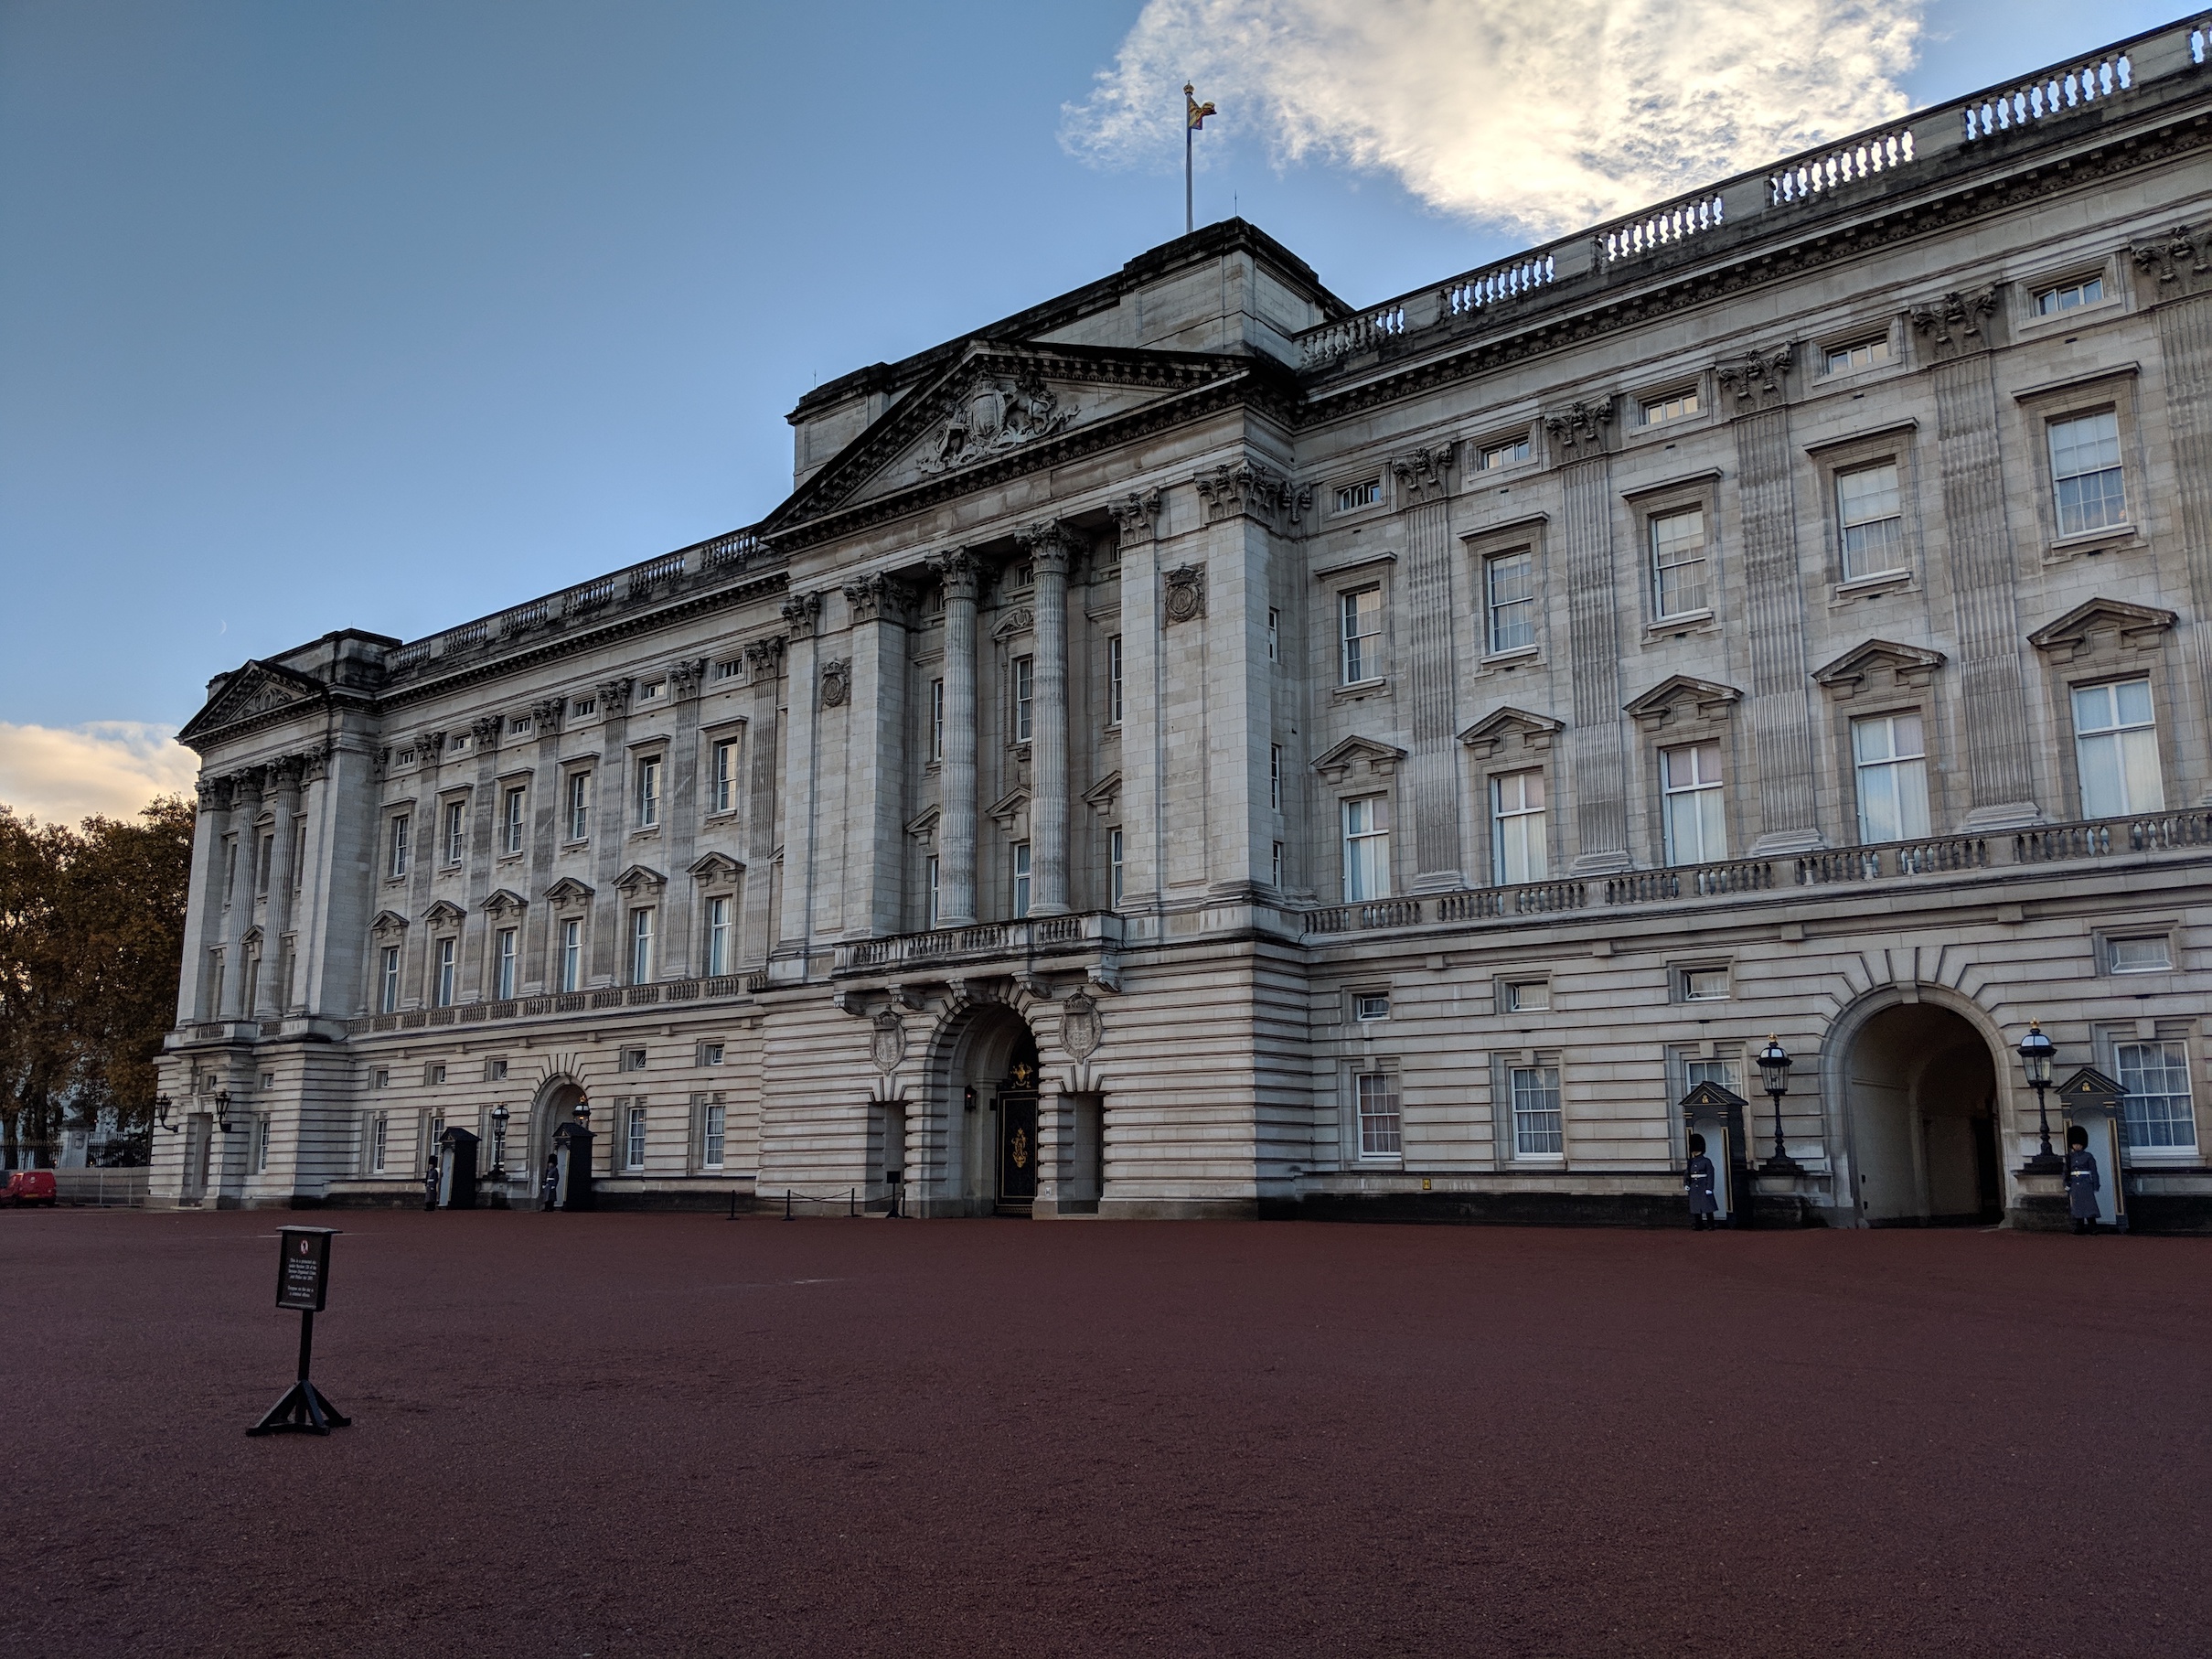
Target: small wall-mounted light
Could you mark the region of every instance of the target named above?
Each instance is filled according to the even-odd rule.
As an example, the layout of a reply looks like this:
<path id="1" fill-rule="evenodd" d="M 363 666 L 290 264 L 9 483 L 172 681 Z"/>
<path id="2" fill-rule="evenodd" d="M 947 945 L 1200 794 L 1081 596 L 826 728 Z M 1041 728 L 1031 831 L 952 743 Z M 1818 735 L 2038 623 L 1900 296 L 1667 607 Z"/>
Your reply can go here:
<path id="1" fill-rule="evenodd" d="M 167 1119 L 174 1102 L 166 1094 L 157 1096 L 155 1103 L 156 1126 L 171 1132 L 181 1132 L 182 1124 L 170 1124 Z"/>
<path id="2" fill-rule="evenodd" d="M 219 1131 L 226 1135 L 232 1132 L 232 1127 L 228 1120 L 228 1114 L 231 1102 L 231 1097 L 227 1088 L 218 1092 L 215 1097 Z"/>

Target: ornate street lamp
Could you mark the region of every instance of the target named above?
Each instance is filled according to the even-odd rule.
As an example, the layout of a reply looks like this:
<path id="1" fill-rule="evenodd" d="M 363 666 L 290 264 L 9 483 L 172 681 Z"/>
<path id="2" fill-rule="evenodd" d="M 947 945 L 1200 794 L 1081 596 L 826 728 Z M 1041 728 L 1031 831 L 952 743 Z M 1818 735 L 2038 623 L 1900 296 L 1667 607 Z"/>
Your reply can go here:
<path id="1" fill-rule="evenodd" d="M 1792 1058 L 1779 1043 L 1778 1036 L 1770 1035 L 1769 1043 L 1755 1057 L 1762 1074 L 1765 1089 L 1771 1098 L 1774 1116 L 1773 1155 L 1761 1165 L 1762 1172 L 1779 1175 L 1801 1174 L 1801 1166 L 1787 1155 L 1782 1119 L 1782 1100 L 1788 1089 L 1788 1074 L 1793 1064 Z"/>
<path id="2" fill-rule="evenodd" d="M 509 1108 L 503 1103 L 495 1106 L 490 1114 L 493 1134 L 493 1166 L 486 1180 L 504 1183 L 508 1178 L 504 1166 L 505 1145 L 510 1116 Z"/>
<path id="3" fill-rule="evenodd" d="M 158 1096 L 155 1101 L 156 1126 L 171 1132 L 182 1133 L 182 1125 L 168 1123 L 168 1116 L 174 1102 L 166 1094 Z"/>
<path id="4" fill-rule="evenodd" d="M 2025 1172 L 2054 1173 L 2063 1172 L 2064 1160 L 2053 1151 L 2050 1128 L 2047 1118 L 2046 1092 L 2051 1081 L 2056 1044 L 2041 1032 L 2039 1022 L 2031 1022 L 2031 1031 L 2017 1047 L 2029 1083 L 2036 1090 L 2038 1105 L 2040 1149 L 2024 1166 Z"/>
<path id="5" fill-rule="evenodd" d="M 591 1112 L 588 1097 L 578 1101 L 573 1109 L 573 1116 L 576 1123 L 588 1128 Z"/>
<path id="6" fill-rule="evenodd" d="M 215 1097 L 219 1131 L 226 1135 L 234 1131 L 228 1120 L 228 1114 L 231 1102 L 231 1097 L 228 1090 L 224 1089 L 218 1092 Z"/>

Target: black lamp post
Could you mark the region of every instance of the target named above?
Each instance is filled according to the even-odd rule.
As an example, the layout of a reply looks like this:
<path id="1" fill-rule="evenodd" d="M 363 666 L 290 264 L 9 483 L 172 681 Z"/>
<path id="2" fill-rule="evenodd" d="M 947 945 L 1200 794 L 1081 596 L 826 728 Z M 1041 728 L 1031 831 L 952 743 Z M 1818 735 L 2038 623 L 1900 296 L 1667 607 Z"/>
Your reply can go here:
<path id="1" fill-rule="evenodd" d="M 2046 1095 L 2051 1081 L 2056 1044 L 2041 1032 L 2039 1022 L 2031 1022 L 2031 1031 L 2017 1047 L 2029 1083 L 2036 1090 L 2038 1105 L 2040 1151 L 2026 1161 L 2023 1172 L 2062 1173 L 2065 1161 L 2053 1151 Z"/>
<path id="2" fill-rule="evenodd" d="M 225 1089 L 218 1092 L 215 1097 L 219 1131 L 225 1135 L 234 1132 L 228 1120 L 228 1113 L 232 1100 L 229 1090 Z"/>
<path id="3" fill-rule="evenodd" d="M 1769 1043 L 1755 1057 L 1762 1074 L 1765 1089 L 1771 1098 L 1774 1116 L 1773 1155 L 1761 1165 L 1763 1174 L 1793 1175 L 1802 1172 L 1801 1166 L 1787 1155 L 1782 1119 L 1782 1101 L 1788 1087 L 1788 1074 L 1794 1062 L 1775 1035 L 1770 1035 Z"/>
<path id="4" fill-rule="evenodd" d="M 174 1103 L 171 1097 L 166 1095 L 158 1095 L 155 1102 L 156 1126 L 171 1132 L 182 1133 L 182 1125 L 168 1123 L 168 1116 Z"/>
<path id="5" fill-rule="evenodd" d="M 504 1166 L 505 1145 L 510 1116 L 509 1108 L 503 1103 L 495 1106 L 490 1114 L 493 1135 L 493 1166 L 486 1177 L 487 1181 L 504 1183 L 508 1178 Z"/>

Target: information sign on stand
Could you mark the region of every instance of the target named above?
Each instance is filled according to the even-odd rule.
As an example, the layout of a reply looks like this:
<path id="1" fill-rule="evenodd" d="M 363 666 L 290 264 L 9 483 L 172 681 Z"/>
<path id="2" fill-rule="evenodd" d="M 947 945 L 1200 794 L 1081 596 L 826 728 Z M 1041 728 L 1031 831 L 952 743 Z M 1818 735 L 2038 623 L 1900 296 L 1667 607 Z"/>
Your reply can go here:
<path id="1" fill-rule="evenodd" d="M 280 1260 L 276 1305 L 282 1311 L 296 1311 L 303 1316 L 296 1379 L 292 1387 L 247 1434 L 251 1437 L 278 1433 L 327 1434 L 329 1428 L 349 1426 L 350 1418 L 339 1413 L 310 1381 L 314 1317 L 326 1303 L 333 1229 L 289 1226 L 279 1229 Z"/>

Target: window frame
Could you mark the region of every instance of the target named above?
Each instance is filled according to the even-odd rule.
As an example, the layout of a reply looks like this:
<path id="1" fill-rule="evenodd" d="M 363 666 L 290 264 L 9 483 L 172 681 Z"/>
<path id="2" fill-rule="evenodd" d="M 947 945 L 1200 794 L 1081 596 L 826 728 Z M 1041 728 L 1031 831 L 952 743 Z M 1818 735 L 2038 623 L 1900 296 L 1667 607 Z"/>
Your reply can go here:
<path id="1" fill-rule="evenodd" d="M 1118 909 L 1124 901 L 1125 886 L 1125 842 L 1122 826 L 1113 825 L 1106 828 L 1109 884 L 1108 908 Z"/>
<path id="2" fill-rule="evenodd" d="M 494 937 L 493 964 L 495 1001 L 510 1001 L 516 997 L 518 984 L 519 928 L 510 926 L 496 930 Z"/>
<path id="3" fill-rule="evenodd" d="M 1125 719 L 1125 650 L 1123 635 L 1117 633 L 1107 637 L 1106 647 L 1107 677 L 1106 714 L 1106 726 L 1117 729 Z"/>
<path id="4" fill-rule="evenodd" d="M 647 1149 L 648 1117 L 647 1104 L 641 1099 L 632 1097 L 625 1105 L 624 1149 L 624 1168 L 625 1172 L 642 1172 L 646 1167 Z"/>
<path id="5" fill-rule="evenodd" d="M 629 985 L 651 985 L 656 966 L 657 927 L 657 905 L 646 904 L 633 907 L 629 913 L 627 962 Z"/>
<path id="6" fill-rule="evenodd" d="M 1647 506 L 1641 512 L 1650 626 L 1656 631 L 1672 631 L 1713 620 L 1718 613 L 1718 552 L 1715 508 L 1708 498 Z M 1662 609 L 1666 582 L 1662 572 L 1683 570 L 1691 561 L 1680 561 L 1663 567 L 1661 562 L 1661 525 L 1695 514 L 1701 522 L 1696 564 L 1702 567 L 1698 604 L 1672 611 Z"/>
<path id="7" fill-rule="evenodd" d="M 562 806 L 563 845 L 581 846 L 590 842 L 595 805 L 593 783 L 594 767 L 586 765 L 571 767 L 564 773 Z"/>
<path id="8" fill-rule="evenodd" d="M 2103 406 L 2078 408 L 2057 413 L 2045 412 L 2041 419 L 2054 544 L 2132 535 L 2139 530 L 2132 514 L 2133 491 L 2128 486 L 2127 435 L 2117 400 Z M 2110 423 L 2111 464 L 2061 474 L 2058 444 L 2060 428 L 2074 428 L 2109 417 Z M 2118 478 L 2118 518 L 2068 529 L 2064 486 L 2086 479 L 2104 479 L 2110 477 Z"/>
<path id="9" fill-rule="evenodd" d="M 1012 743 L 1018 745 L 1031 744 L 1034 734 L 1035 671 L 1033 652 L 1012 656 L 1009 663 L 1010 729 Z"/>
<path id="10" fill-rule="evenodd" d="M 1337 613 L 1338 689 L 1380 685 L 1386 678 L 1384 661 L 1387 611 L 1384 584 L 1380 580 L 1340 587 L 1334 593 Z M 1353 632 L 1362 610 L 1359 601 L 1373 594 L 1374 627 L 1372 632 Z M 1372 641 L 1373 664 L 1368 661 L 1366 641 Z M 1355 664 L 1361 670 L 1370 670 L 1353 674 Z"/>
<path id="11" fill-rule="evenodd" d="M 1009 850 L 1010 904 L 1013 919 L 1028 919 L 1033 894 L 1032 844 L 1028 839 L 1011 842 Z"/>
<path id="12" fill-rule="evenodd" d="M 467 822 L 467 797 L 464 795 L 446 798 L 441 805 L 441 865 L 447 870 L 459 869 L 465 862 Z"/>
<path id="13" fill-rule="evenodd" d="M 433 940 L 432 954 L 432 993 L 429 1005 L 434 1008 L 449 1008 L 456 1005 L 458 987 L 458 938 L 446 934 Z"/>
<path id="14" fill-rule="evenodd" d="M 1852 795 L 1858 845 L 1877 845 L 1920 840 L 1931 836 L 1937 805 L 1929 769 L 1928 714 L 1917 704 L 1844 714 L 1845 750 L 1853 784 Z M 1907 821 L 1909 814 L 1900 810 L 1897 827 L 1901 832 L 1892 837 L 1873 834 L 1867 809 L 1867 773 L 1878 769 L 1891 773 L 1908 765 L 1917 765 L 1920 825 L 1914 830 Z M 1859 729 L 1877 722 L 1887 722 L 1894 737 L 1891 755 L 1868 761 L 1860 755 Z M 1897 722 L 1909 720 L 1918 728 L 1918 749 L 1913 755 L 1896 753 L 1894 736 Z"/>
<path id="15" fill-rule="evenodd" d="M 1477 555 L 1482 609 L 1483 657 L 1492 659 L 1534 654 L 1541 647 L 1543 608 L 1538 551 L 1533 542 L 1482 551 Z M 1501 601 L 1498 595 L 1498 572 L 1508 561 L 1524 562 L 1525 592 L 1518 598 Z M 1499 624 L 1501 611 L 1509 606 L 1523 608 L 1526 637 L 1512 643 L 1501 642 Z"/>
<path id="16" fill-rule="evenodd" d="M 1502 1055 L 1500 1069 L 1501 1103 L 1503 1107 L 1501 1132 L 1511 1164 L 1564 1167 L 1566 1162 L 1565 1098 L 1560 1057 L 1547 1051 L 1531 1054 Z M 1530 1140 L 1555 1140 L 1556 1146 L 1529 1145 Z M 1545 1118 L 1555 1120 L 1547 1127 L 1528 1121 Z M 1531 1078 L 1524 1095 L 1523 1076 Z"/>
<path id="17" fill-rule="evenodd" d="M 402 946 L 396 944 L 379 946 L 380 954 L 378 971 L 377 1011 L 388 1014 L 400 1012 L 402 976 Z"/>
<path id="18" fill-rule="evenodd" d="M 2168 1027 L 2175 1022 L 2159 1021 L 2146 1033 L 2141 1026 L 2101 1031 L 2100 1044 L 2112 1077 L 2122 1088 L 2120 1130 L 2123 1159 L 2128 1165 L 2195 1164 L 2201 1157 L 2202 1137 L 2195 1095 L 2196 1061 L 2188 1036 Z M 2169 1083 L 2176 1072 L 2182 1084 L 2180 1114 L 2169 1111 L 2163 1120 L 2169 1126 L 2177 1120 L 2186 1124 L 2191 1137 L 2187 1141 L 2135 1141 L 2136 1125 L 2128 1113 L 2128 1102 L 2153 1099 L 2170 1101 L 2177 1097 L 2171 1087 L 2153 1092 L 2130 1086 L 2130 1071 L 2142 1075 L 2142 1068 L 2126 1058 L 2127 1050 L 2163 1049 L 2164 1079 Z"/>
<path id="19" fill-rule="evenodd" d="M 1339 803 L 1340 850 L 1342 866 L 1342 902 L 1347 905 L 1384 902 L 1395 895 L 1391 843 L 1393 830 L 1390 792 L 1381 791 L 1343 797 Z M 1373 893 L 1354 893 L 1355 870 L 1364 874 L 1379 872 L 1380 890 Z M 1367 829 L 1357 830 L 1352 826 L 1356 808 L 1373 808 Z"/>
<path id="20" fill-rule="evenodd" d="M 703 977 L 713 978 L 724 977 L 733 971 L 734 954 L 731 949 L 733 928 L 732 895 L 724 894 L 712 894 L 705 896 L 701 913 L 701 969 Z"/>
<path id="21" fill-rule="evenodd" d="M 739 802 L 738 779 L 739 737 L 733 733 L 727 735 L 710 735 L 708 742 L 708 817 L 734 815 Z"/>
<path id="22" fill-rule="evenodd" d="M 583 957 L 583 918 L 580 916 L 560 917 L 556 922 L 556 984 L 561 994 L 574 994 L 582 992 L 587 973 Z"/>
<path id="23" fill-rule="evenodd" d="M 388 814 L 386 874 L 387 881 L 404 881 L 411 870 L 411 809 L 403 809 Z"/>
<path id="24" fill-rule="evenodd" d="M 509 784 L 502 787 L 501 857 L 518 856 L 526 850 L 527 840 L 529 787 L 527 784 Z"/>
<path id="25" fill-rule="evenodd" d="M 1729 862 L 1730 828 L 1727 744 L 1719 733 L 1710 733 L 1656 747 L 1661 817 L 1661 847 L 1665 867 L 1672 869 L 1694 868 Z M 1672 803 L 1678 798 L 1697 798 L 1699 857 L 1681 857 Z M 1702 765 L 1697 769 L 1698 782 L 1686 785 L 1673 784 L 1671 756 L 1679 754 L 1701 755 L 1709 750 L 1716 758 L 1717 773 L 1712 782 L 1704 782 Z M 1717 805 L 1720 849 L 1716 857 L 1704 848 L 1707 831 L 1703 798 L 1709 796 Z"/>
<path id="26" fill-rule="evenodd" d="M 1394 1167 L 1404 1165 L 1404 1108 L 1396 1065 L 1362 1061 L 1347 1067 L 1348 1100 L 1352 1161 L 1357 1165 Z M 1375 1099 L 1379 1109 L 1370 1112 L 1370 1098 Z"/>
<path id="27" fill-rule="evenodd" d="M 636 755 L 633 760 L 633 831 L 640 833 L 658 830 L 663 821 L 665 754 L 656 751 Z"/>
<path id="28" fill-rule="evenodd" d="M 1485 797 L 1489 817 L 1492 885 L 1501 887 L 1548 882 L 1551 848 L 1549 803 L 1551 795 L 1546 767 L 1521 765 L 1488 772 L 1485 776 Z M 1506 822 L 1523 822 L 1535 819 L 1535 864 L 1539 866 L 1515 878 L 1509 870 Z M 1518 783 L 1523 804 L 1509 809 L 1504 805 L 1505 786 L 1510 779 Z M 1533 808 L 1526 805 L 1526 778 L 1534 777 L 1540 799 Z"/>
<path id="29" fill-rule="evenodd" d="M 2159 713 L 2159 678 L 2146 668 L 2128 672 L 2089 676 L 2063 684 L 2063 711 L 2074 740 L 2067 752 L 2074 775 L 2075 796 L 2084 821 L 2146 816 L 2165 811 L 2172 791 L 2166 773 L 2167 756 Z M 2127 772 L 2125 734 L 2138 732 L 2150 733 L 2159 797 L 2155 803 L 2141 804 L 2131 801 L 2118 810 L 2097 811 L 2090 808 L 2089 773 L 2084 764 L 2084 743 L 2110 738 L 2122 740 L 2112 744 L 2121 755 L 2120 776 L 2124 791 Z M 2084 734 L 2079 722 L 2078 698 L 2091 691 L 2116 692 L 2121 686 L 2143 684 L 2149 714 L 2146 721 L 2101 728 Z M 2117 709 L 2117 696 L 2109 701 Z"/>

